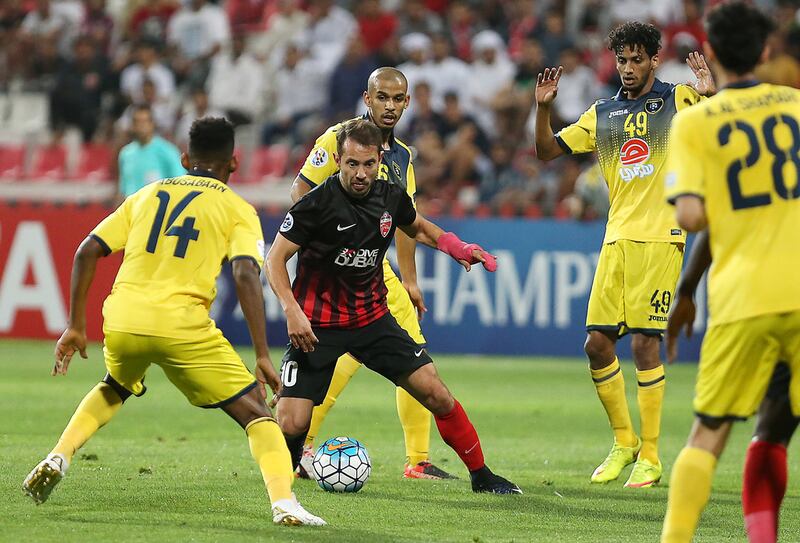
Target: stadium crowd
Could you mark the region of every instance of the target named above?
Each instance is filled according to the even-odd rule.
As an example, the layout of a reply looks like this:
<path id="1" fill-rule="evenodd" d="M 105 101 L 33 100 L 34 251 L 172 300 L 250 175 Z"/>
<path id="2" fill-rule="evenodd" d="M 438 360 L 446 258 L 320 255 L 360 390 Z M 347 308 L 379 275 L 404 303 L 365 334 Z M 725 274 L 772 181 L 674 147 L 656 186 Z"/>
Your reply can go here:
<path id="1" fill-rule="evenodd" d="M 271 174 L 292 179 L 316 138 L 330 124 L 364 112 L 361 97 L 368 74 L 380 65 L 396 66 L 407 75 L 412 100 L 396 131 L 414 149 L 419 204 L 429 215 L 438 213 L 593 219 L 606 215 L 607 189 L 594 159 L 570 157 L 548 164 L 536 161 L 532 143 L 535 77 L 545 66 L 564 65 L 559 97 L 555 103 L 556 127 L 572 124 L 595 99 L 613 95 L 619 86 L 614 57 L 606 48 L 605 37 L 612 24 L 631 19 L 651 21 L 661 29 L 663 46 L 657 77 L 670 82 L 690 82 L 693 75 L 682 59 L 703 44 L 702 12 L 715 1 L 679 0 L 257 0 L 5 0 L 0 7 L 0 94 L 47 96 L 47 138 L 58 144 L 68 128 L 78 132 L 84 143 L 108 144 L 115 155 L 131 138 L 133 113 L 148 105 L 158 134 L 185 149 L 192 119 L 206 115 L 225 115 L 246 136 L 242 183 L 259 174 L 254 164 L 263 157 Z M 772 58 L 758 70 L 761 80 L 800 87 L 800 34 L 798 0 L 760 0 L 775 16 L 780 28 L 771 39 Z"/>

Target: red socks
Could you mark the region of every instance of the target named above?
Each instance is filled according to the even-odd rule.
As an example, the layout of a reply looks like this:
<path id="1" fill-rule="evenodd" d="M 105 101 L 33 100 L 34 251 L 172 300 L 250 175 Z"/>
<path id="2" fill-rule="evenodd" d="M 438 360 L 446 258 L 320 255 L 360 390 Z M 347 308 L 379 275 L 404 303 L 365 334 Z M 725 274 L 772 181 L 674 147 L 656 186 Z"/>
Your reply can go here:
<path id="1" fill-rule="evenodd" d="M 444 442 L 454 449 L 470 472 L 481 469 L 485 465 L 484 458 L 479 439 L 476 431 L 459 402 L 455 400 L 454 407 L 450 413 L 442 416 L 435 416 L 437 427 Z"/>
<path id="2" fill-rule="evenodd" d="M 746 529 L 750 543 L 776 543 L 777 533 L 779 510 L 787 488 L 787 449 L 782 445 L 765 441 L 753 441 L 748 448 L 744 470 L 742 500 Z"/>

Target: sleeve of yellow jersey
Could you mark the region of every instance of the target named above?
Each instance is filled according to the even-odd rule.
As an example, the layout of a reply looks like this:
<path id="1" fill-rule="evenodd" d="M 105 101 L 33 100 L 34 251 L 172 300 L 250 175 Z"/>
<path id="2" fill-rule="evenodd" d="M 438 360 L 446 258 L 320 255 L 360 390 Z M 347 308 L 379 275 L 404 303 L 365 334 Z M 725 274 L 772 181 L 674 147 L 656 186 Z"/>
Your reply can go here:
<path id="1" fill-rule="evenodd" d="M 674 204 L 678 196 L 695 195 L 701 198 L 705 198 L 705 181 L 702 154 L 703 156 L 702 132 L 696 124 L 697 115 L 691 115 L 692 111 L 691 110 L 675 114 L 672 122 L 667 163 L 667 169 L 665 193 L 668 201 Z"/>
<path id="2" fill-rule="evenodd" d="M 675 98 L 676 111 L 680 111 L 685 108 L 696 104 L 701 101 L 706 99 L 706 97 L 699 94 L 697 92 L 694 88 L 689 85 L 683 84 L 679 84 L 675 86 L 674 96 Z"/>
<path id="3" fill-rule="evenodd" d="M 231 232 L 227 258 L 231 261 L 241 258 L 249 258 L 254 260 L 260 269 L 263 265 L 265 257 L 265 245 L 260 220 L 256 211 L 252 206 L 242 201 L 238 205 L 234 218 L 234 224 Z"/>
<path id="4" fill-rule="evenodd" d="M 596 109 L 596 104 L 593 104 L 576 122 L 564 128 L 555 135 L 557 142 L 564 152 L 568 154 L 577 154 L 591 152 L 596 149 L 596 128 L 597 124 Z"/>
<path id="5" fill-rule="evenodd" d="M 415 209 L 416 209 L 416 203 L 415 199 L 416 189 L 416 183 L 414 166 L 411 157 L 411 151 L 407 147 L 409 154 L 409 161 L 406 174 L 406 187 L 407 193 L 411 199 Z"/>
<path id="6" fill-rule="evenodd" d="M 132 217 L 132 207 L 137 195 L 132 195 L 125 200 L 114 212 L 109 215 L 94 228 L 90 234 L 104 249 L 107 255 L 118 251 L 124 249 L 127 242 L 131 227 Z"/>
<path id="7" fill-rule="evenodd" d="M 337 148 L 335 127 L 330 128 L 317 139 L 313 148 L 306 160 L 298 176 L 308 183 L 312 188 L 324 182 L 327 178 L 336 173 L 339 169 L 334 157 Z"/>

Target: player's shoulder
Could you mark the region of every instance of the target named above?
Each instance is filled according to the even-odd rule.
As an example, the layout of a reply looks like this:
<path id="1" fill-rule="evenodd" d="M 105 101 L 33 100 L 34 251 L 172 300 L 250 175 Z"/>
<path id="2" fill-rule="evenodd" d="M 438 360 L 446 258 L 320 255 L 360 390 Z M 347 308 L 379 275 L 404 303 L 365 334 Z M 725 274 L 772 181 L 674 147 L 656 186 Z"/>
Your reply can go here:
<path id="1" fill-rule="evenodd" d="M 407 156 L 408 160 L 411 161 L 413 154 L 412 149 L 403 141 L 399 138 L 395 137 L 394 140 L 400 150 L 401 148 Z"/>

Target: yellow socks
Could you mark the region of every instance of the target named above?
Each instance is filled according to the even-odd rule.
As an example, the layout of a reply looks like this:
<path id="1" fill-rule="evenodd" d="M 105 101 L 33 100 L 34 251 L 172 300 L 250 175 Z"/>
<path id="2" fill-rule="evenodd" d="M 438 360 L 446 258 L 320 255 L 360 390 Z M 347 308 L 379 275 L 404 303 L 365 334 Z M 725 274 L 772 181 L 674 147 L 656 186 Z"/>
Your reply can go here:
<path id="1" fill-rule="evenodd" d="M 322 404 L 314 407 L 309 429 L 305 443 L 308 446 L 312 445 L 325 418 L 337 399 L 352 377 L 361 366 L 361 364 L 349 355 L 345 354 L 338 359 L 332 379 L 326 396 Z"/>
<path id="2" fill-rule="evenodd" d="M 607 367 L 597 370 L 590 369 L 592 378 L 596 388 L 598 396 L 605 409 L 615 437 L 615 442 L 621 446 L 632 447 L 636 445 L 637 439 L 634 432 L 625 394 L 624 380 L 618 358 L 615 358 L 613 362 Z"/>
<path id="3" fill-rule="evenodd" d="M 59 439 L 51 454 L 62 454 L 70 463 L 76 451 L 81 447 L 103 426 L 115 415 L 123 403 L 119 395 L 108 384 L 100 382 L 82 400 Z"/>
<path id="4" fill-rule="evenodd" d="M 695 531 L 701 514 L 710 496 L 712 480 L 717 460 L 713 454 L 705 450 L 692 447 L 685 447 L 679 454 L 673 467 L 670 481 L 668 503 L 661 539 L 661 543 L 690 543 Z"/>
<path id="5" fill-rule="evenodd" d="M 431 414 L 428 410 L 401 387 L 397 387 L 396 394 L 397 410 L 404 433 L 407 459 L 409 464 L 413 466 L 420 462 L 427 461 L 429 457 Z"/>
<path id="6" fill-rule="evenodd" d="M 272 504 L 279 500 L 292 498 L 291 489 L 294 477 L 291 460 L 284 436 L 275 420 L 270 418 L 260 418 L 249 423 L 245 430 L 248 437 L 251 453 L 258 464 L 269 495 Z"/>
<path id="7" fill-rule="evenodd" d="M 643 442 L 639 457 L 648 460 L 654 464 L 658 464 L 658 453 L 657 444 L 660 431 L 661 414 L 665 387 L 665 375 L 663 365 L 649 370 L 635 371 L 638 383 L 638 402 L 641 425 L 640 435 Z"/>

